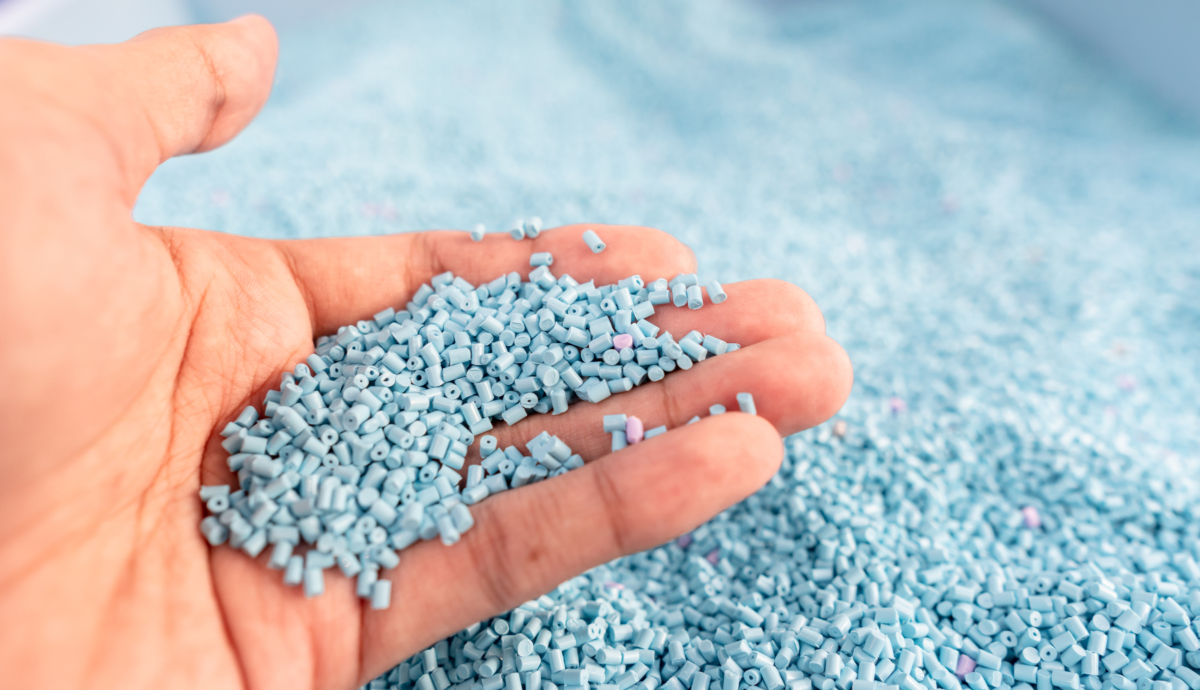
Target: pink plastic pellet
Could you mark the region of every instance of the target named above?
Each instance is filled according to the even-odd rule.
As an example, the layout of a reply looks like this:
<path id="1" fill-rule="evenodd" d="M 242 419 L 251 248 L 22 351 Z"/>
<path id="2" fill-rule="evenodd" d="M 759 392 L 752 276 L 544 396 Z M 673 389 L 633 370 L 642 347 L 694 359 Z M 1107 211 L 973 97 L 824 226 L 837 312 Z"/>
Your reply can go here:
<path id="1" fill-rule="evenodd" d="M 1041 521 L 1039 511 L 1033 506 L 1027 506 L 1021 509 L 1025 526 L 1031 529 L 1035 529 L 1041 527 Z"/>
<path id="2" fill-rule="evenodd" d="M 627 443 L 631 445 L 642 441 L 644 436 L 644 426 L 641 420 L 635 416 L 629 416 L 626 420 L 626 426 L 625 430 Z"/>
<path id="3" fill-rule="evenodd" d="M 974 671 L 976 667 L 976 664 L 974 660 L 965 654 L 961 654 L 959 655 L 955 674 L 960 680 L 965 678 L 966 675 Z"/>
<path id="4" fill-rule="evenodd" d="M 628 334 L 619 334 L 613 338 L 613 347 L 618 350 L 633 347 L 633 337 Z"/>
<path id="5" fill-rule="evenodd" d="M 714 566 L 718 564 L 720 558 L 719 549 L 714 549 L 705 556 L 706 560 Z"/>
<path id="6" fill-rule="evenodd" d="M 676 539 L 676 542 L 679 547 L 685 549 L 692 543 L 693 539 L 690 533 L 682 535 Z"/>

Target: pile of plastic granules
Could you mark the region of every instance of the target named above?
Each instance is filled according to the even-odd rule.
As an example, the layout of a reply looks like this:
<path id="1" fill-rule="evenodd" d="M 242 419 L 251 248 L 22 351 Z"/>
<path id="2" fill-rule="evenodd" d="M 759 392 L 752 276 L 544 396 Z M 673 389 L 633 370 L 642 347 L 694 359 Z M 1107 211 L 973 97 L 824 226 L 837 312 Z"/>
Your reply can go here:
<path id="1" fill-rule="evenodd" d="M 790 688 L 794 690 L 962 688 L 1180 690 L 1200 688 L 1200 568 L 1195 561 L 1198 505 L 1121 454 L 1086 437 L 1033 430 L 1011 417 L 987 429 L 967 428 L 941 435 L 944 442 L 891 441 L 874 429 L 856 431 L 841 423 L 805 440 L 794 436 L 782 468 L 768 486 L 692 533 L 661 547 L 599 567 L 502 616 L 473 626 L 406 661 L 369 684 L 374 688 L 549 690 L 594 687 L 609 690 Z M 970 447 L 976 443 L 1008 444 L 1009 454 L 981 459 Z"/>
<path id="2" fill-rule="evenodd" d="M 227 544 L 255 558 L 272 544 L 268 567 L 282 570 L 285 585 L 303 585 L 307 597 L 325 592 L 325 571 L 337 567 L 345 577 L 357 577 L 357 594 L 379 610 L 391 605 L 391 583 L 378 574 L 399 564 L 398 550 L 437 537 L 449 547 L 475 524 L 469 506 L 495 494 L 560 474 L 585 464 L 562 439 L 544 432 L 526 444 L 527 455 L 513 445 L 501 450 L 488 432 L 496 419 L 514 425 L 532 413 L 562 414 L 573 401 L 596 403 L 739 347 L 693 330 L 677 340 L 648 321 L 658 306 L 670 304 L 703 307 L 700 283 L 693 273 L 646 283 L 638 275 L 602 287 L 551 274 L 552 257 L 541 252 L 532 256 L 528 283 L 515 271 L 478 287 L 446 272 L 420 288 L 404 310 L 390 309 L 317 340 L 315 353 L 282 377 L 281 387 L 267 394 L 263 419 L 252 405 L 222 431 L 229 469 L 237 474 L 238 486 L 204 486 L 199 493 L 210 514 L 199 527 L 212 546 Z M 479 436 L 482 463 L 465 468 L 467 451 Z M 720 284 L 712 281 L 708 292 L 713 303 L 726 299 Z M 738 399 L 744 411 L 754 411 L 748 392 Z M 667 431 L 663 427 L 646 432 L 647 437 Z"/>

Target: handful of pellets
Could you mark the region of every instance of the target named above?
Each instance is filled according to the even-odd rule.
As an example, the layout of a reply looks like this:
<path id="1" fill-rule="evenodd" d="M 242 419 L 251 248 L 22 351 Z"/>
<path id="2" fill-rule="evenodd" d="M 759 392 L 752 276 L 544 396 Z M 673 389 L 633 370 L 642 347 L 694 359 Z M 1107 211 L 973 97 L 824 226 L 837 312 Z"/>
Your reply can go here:
<path id="1" fill-rule="evenodd" d="M 308 597 L 324 593 L 324 571 L 336 566 L 346 577 L 357 577 L 357 593 L 378 610 L 389 607 L 392 584 L 378 574 L 399 564 L 398 550 L 437 537 L 450 546 L 475 524 L 469 507 L 489 496 L 581 467 L 584 460 L 561 439 L 544 432 L 526 444 L 527 455 L 514 446 L 501 449 L 489 432 L 499 420 L 511 426 L 533 413 L 563 414 L 577 400 L 595 403 L 739 347 L 695 330 L 677 340 L 647 320 L 675 294 L 700 298 L 699 282 L 694 274 L 646 283 L 637 275 L 603 286 L 551 274 L 552 257 L 535 254 L 527 282 L 515 271 L 478 287 L 447 272 L 420 287 L 404 310 L 389 309 L 317 340 L 315 353 L 282 377 L 280 388 L 267 393 L 263 418 L 252 405 L 222 431 L 230 471 L 237 472 L 237 486 L 204 486 L 199 493 L 211 515 L 201 521 L 201 531 L 212 546 L 227 544 L 254 557 L 273 544 L 268 566 L 282 571 L 285 584 L 301 585 Z M 468 449 L 478 438 L 483 462 L 464 469 Z M 725 297 L 715 281 L 708 292 L 714 302 Z M 675 305 L 702 306 L 682 298 Z"/>

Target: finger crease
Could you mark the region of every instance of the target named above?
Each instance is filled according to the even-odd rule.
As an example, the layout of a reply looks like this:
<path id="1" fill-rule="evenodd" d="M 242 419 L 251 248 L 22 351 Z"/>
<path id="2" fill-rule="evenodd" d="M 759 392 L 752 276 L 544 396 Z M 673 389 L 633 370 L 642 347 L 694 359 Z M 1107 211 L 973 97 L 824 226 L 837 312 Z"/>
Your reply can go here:
<path id="1" fill-rule="evenodd" d="M 285 245 L 275 245 L 280 256 L 305 304 L 310 323 L 310 331 L 315 335 L 318 329 L 318 318 L 315 300 L 302 277 L 294 256 L 287 249 Z"/>
<path id="2" fill-rule="evenodd" d="M 600 504 L 604 511 L 604 518 L 603 523 L 609 526 L 611 542 L 615 545 L 619 556 L 628 553 L 627 542 L 623 518 L 624 512 L 619 508 L 622 502 L 621 493 L 615 484 L 608 468 L 609 464 L 599 463 L 594 466 L 594 480 Z"/>
<path id="3" fill-rule="evenodd" d="M 510 540 L 505 522 L 494 517 L 486 522 L 490 528 L 488 538 L 471 540 L 469 552 L 475 569 L 479 574 L 485 590 L 485 595 L 492 610 L 503 610 L 515 595 L 515 587 L 512 574 L 506 564 L 512 564 Z"/>

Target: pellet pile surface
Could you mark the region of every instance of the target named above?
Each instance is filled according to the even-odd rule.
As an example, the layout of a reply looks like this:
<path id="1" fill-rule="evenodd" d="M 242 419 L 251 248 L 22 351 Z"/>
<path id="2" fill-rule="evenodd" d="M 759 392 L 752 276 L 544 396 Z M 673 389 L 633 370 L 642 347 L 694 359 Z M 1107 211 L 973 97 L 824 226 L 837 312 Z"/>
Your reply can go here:
<path id="1" fill-rule="evenodd" d="M 1197 492 L 1200 254 L 1200 139 L 1196 127 L 1005 4 L 936 2 L 704 4 L 479 4 L 462 12 L 433 3 L 364 7 L 318 34 L 285 33 L 279 89 L 256 125 L 221 152 L 170 163 L 153 178 L 138 207 L 138 220 L 290 237 L 504 224 L 536 212 L 551 226 L 580 221 L 641 223 L 669 230 L 695 248 L 702 267 L 726 281 L 772 276 L 796 282 L 814 296 L 856 367 L 856 389 L 838 419 L 789 439 L 785 466 L 763 490 L 677 542 L 596 569 L 515 611 L 470 629 L 405 662 L 372 685 L 437 690 L 629 687 L 883 690 L 924 687 L 1197 690 L 1200 588 Z"/>

